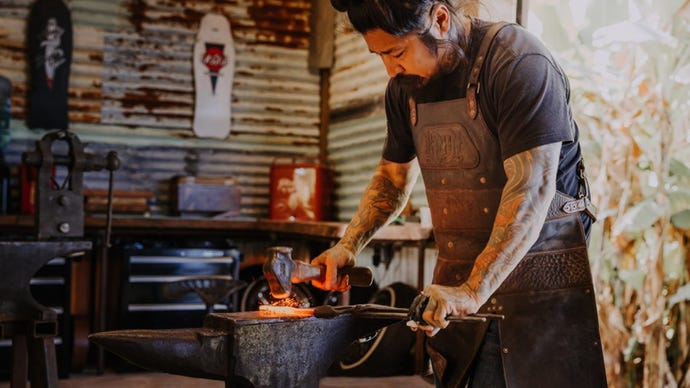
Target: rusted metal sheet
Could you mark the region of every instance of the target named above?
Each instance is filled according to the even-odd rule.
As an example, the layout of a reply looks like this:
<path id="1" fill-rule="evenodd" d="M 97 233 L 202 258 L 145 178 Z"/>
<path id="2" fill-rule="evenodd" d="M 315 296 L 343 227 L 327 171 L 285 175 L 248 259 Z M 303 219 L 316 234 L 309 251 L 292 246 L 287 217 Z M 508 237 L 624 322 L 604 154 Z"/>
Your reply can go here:
<path id="1" fill-rule="evenodd" d="M 356 210 L 361 196 L 371 176 L 381 157 L 381 152 L 386 133 L 386 121 L 383 100 L 386 86 L 389 78 L 381 61 L 377 56 L 370 53 L 362 37 L 352 28 L 344 14 L 339 13 L 336 23 L 335 58 L 331 81 L 331 125 L 329 129 L 329 157 L 335 166 L 337 186 L 336 193 L 337 220 L 348 221 Z M 421 181 L 415 187 L 411 198 L 414 207 L 426 206 L 426 199 Z"/>
<path id="2" fill-rule="evenodd" d="M 102 60 L 102 31 L 91 27 L 74 26 L 73 40 L 74 44 L 70 80 L 70 87 L 68 92 L 69 116 L 71 121 L 95 123 L 100 122 L 100 115 Z M 26 118 L 25 108 L 26 104 L 27 84 L 25 43 L 26 39 L 25 32 L 26 25 L 25 20 L 6 17 L 0 17 L 0 59 L 0 73 L 11 79 L 13 84 L 12 105 L 12 113 L 14 118 Z"/>
<path id="3" fill-rule="evenodd" d="M 89 146 L 103 151 L 116 150 L 123 160 L 123 168 L 117 172 L 116 189 L 154 190 L 153 212 L 167 213 L 169 207 L 167 187 L 172 176 L 184 174 L 203 176 L 234 176 L 242 188 L 242 215 L 265 217 L 268 213 L 270 165 L 276 157 L 315 156 L 319 150 L 319 76 L 310 72 L 307 66 L 310 0 L 203 0 L 199 1 L 171 0 L 74 0 L 67 2 L 71 10 L 74 33 L 74 49 L 69 91 L 70 127 Z M 233 123 L 230 136 L 223 140 L 196 138 L 191 130 L 194 108 L 194 91 L 192 73 L 192 53 L 196 30 L 202 16 L 210 11 L 223 13 L 230 22 L 236 48 L 236 62 L 232 100 Z M 0 73 L 11 79 L 14 87 L 12 98 L 12 141 L 5 152 L 14 172 L 22 154 L 45 132 L 27 129 L 24 123 L 26 102 L 25 21 L 33 0 L 0 0 Z M 85 187 L 104 188 L 107 184 L 107 174 L 85 175 Z M 14 198 L 17 192 L 15 179 Z"/>
<path id="4" fill-rule="evenodd" d="M 209 176 L 232 176 L 236 179 L 241 191 L 241 215 L 253 217 L 264 217 L 269 206 L 268 190 L 270 166 L 274 159 L 272 156 L 255 154 L 247 152 L 239 153 L 234 151 L 191 148 L 152 146 L 131 147 L 127 145 L 85 141 L 87 152 L 103 155 L 112 150 L 116 151 L 121 161 L 121 168 L 115 172 L 115 190 L 151 190 L 155 194 L 150 205 L 153 214 L 170 214 L 169 201 L 171 178 L 178 175 Z M 34 140 L 19 140 L 15 139 L 6 150 L 6 161 L 11 165 L 18 165 L 21 160 L 21 153 L 34 149 Z M 108 173 L 104 172 L 89 172 L 84 174 L 85 187 L 91 189 L 107 189 L 108 181 Z M 15 203 L 18 196 L 18 179 L 14 170 L 13 182 Z M 58 170 L 58 181 L 64 178 Z"/>

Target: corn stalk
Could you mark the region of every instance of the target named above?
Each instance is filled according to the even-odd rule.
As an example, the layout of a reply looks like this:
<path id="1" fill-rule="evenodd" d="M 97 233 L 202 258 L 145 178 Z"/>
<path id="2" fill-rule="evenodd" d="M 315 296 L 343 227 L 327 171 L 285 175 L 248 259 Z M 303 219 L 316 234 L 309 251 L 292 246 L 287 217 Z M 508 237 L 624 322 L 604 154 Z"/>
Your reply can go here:
<path id="1" fill-rule="evenodd" d="M 571 80 L 573 113 L 580 126 L 584 153 L 591 181 L 593 201 L 599 208 L 599 220 L 592 229 L 590 247 L 608 380 L 611 387 L 690 387 L 690 363 L 688 339 L 690 287 L 689 278 L 688 238 L 690 227 L 690 40 L 690 0 L 642 0 L 574 1 L 570 11 L 558 0 L 533 0 L 530 5 L 536 15 L 530 15 L 530 23 L 535 19 L 543 30 L 541 35 L 544 41 L 557 52 Z M 579 21 L 573 17 L 583 6 L 587 7 Z"/>

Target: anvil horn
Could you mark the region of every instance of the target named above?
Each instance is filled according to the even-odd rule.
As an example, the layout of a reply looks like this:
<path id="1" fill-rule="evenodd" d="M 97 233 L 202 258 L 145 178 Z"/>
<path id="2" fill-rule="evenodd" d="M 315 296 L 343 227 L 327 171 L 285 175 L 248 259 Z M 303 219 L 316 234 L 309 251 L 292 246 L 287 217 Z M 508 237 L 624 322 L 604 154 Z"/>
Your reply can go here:
<path id="1" fill-rule="evenodd" d="M 225 347 L 225 333 L 204 328 L 192 328 L 188 329 L 142 330 L 122 330 L 96 333 L 89 336 L 89 340 L 133 364 L 146 369 L 187 376 L 221 380 L 226 379 L 227 369 L 227 351 Z"/>

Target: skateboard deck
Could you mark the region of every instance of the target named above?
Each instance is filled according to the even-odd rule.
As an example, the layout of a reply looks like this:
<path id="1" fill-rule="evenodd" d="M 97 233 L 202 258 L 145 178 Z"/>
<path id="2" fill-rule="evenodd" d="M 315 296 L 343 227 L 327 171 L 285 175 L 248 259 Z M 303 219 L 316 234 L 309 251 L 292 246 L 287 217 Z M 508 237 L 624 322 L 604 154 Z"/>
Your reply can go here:
<path id="1" fill-rule="evenodd" d="M 195 102 L 193 126 L 193 130 L 196 136 L 201 137 L 223 139 L 229 135 L 231 124 L 231 99 L 235 57 L 234 44 L 228 20 L 221 14 L 209 13 L 202 18 L 194 47 L 194 58 L 193 62 L 195 90 Z"/>
<path id="2" fill-rule="evenodd" d="M 30 81 L 27 123 L 28 128 L 55 129 L 68 129 L 68 106 L 67 99 L 70 68 L 72 57 L 73 38 L 70 11 L 62 0 L 37 0 L 32 6 L 28 17 L 27 40 L 27 57 Z"/>

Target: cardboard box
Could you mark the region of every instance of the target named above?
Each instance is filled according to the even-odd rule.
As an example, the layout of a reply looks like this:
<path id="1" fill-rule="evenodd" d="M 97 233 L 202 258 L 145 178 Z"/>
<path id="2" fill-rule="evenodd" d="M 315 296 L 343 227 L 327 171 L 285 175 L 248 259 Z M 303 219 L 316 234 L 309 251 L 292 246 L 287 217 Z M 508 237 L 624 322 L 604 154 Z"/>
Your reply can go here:
<path id="1" fill-rule="evenodd" d="M 153 196 L 153 192 L 149 191 L 134 191 L 114 190 L 112 205 L 113 213 L 138 214 L 144 214 L 149 210 L 148 206 L 148 202 Z M 84 211 L 88 213 L 106 213 L 108 204 L 108 190 L 100 189 L 86 189 L 83 191 L 84 199 Z"/>

